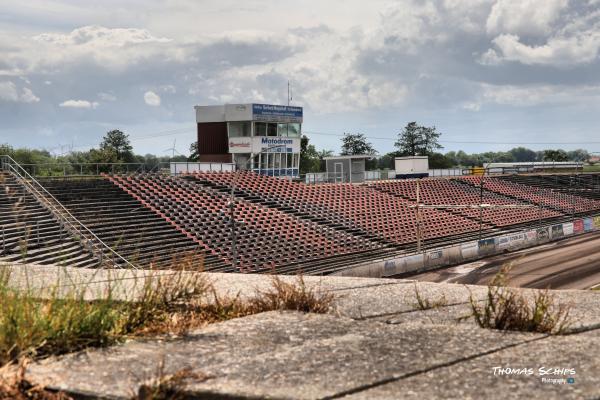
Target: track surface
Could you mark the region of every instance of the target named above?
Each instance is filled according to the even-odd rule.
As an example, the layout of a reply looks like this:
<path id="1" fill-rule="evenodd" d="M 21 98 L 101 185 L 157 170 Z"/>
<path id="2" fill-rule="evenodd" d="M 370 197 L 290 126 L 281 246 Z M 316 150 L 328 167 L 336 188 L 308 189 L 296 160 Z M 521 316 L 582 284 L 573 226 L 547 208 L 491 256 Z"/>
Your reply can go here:
<path id="1" fill-rule="evenodd" d="M 512 263 L 512 268 L 508 275 L 509 286 L 535 288 L 566 289 L 588 289 L 595 285 L 600 284 L 600 231 L 533 248 L 496 256 L 470 263 L 429 272 L 410 277 L 422 281 L 487 285 L 503 265 Z"/>

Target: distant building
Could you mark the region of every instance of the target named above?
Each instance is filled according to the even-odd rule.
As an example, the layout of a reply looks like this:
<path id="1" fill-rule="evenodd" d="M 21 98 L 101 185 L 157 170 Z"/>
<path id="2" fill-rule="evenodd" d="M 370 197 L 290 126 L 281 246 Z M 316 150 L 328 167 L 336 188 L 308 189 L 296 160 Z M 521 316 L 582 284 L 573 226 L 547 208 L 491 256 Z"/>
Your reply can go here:
<path id="1" fill-rule="evenodd" d="M 342 155 L 338 156 L 323 157 L 326 163 L 326 181 L 336 183 L 359 183 L 365 181 L 365 165 L 367 159 L 373 158 L 373 156 L 367 155 Z"/>
<path id="2" fill-rule="evenodd" d="M 395 170 L 396 178 L 400 179 L 411 178 L 421 178 L 429 176 L 429 171 L 428 156 L 409 156 L 407 157 L 395 157 Z"/>
<path id="3" fill-rule="evenodd" d="M 302 107 L 248 103 L 250 104 L 230 104 L 211 106 L 195 106 L 197 126 L 199 162 L 234 163 L 238 169 L 250 169 L 263 175 L 297 177 L 299 174 L 301 129 L 303 120 L 303 111 Z"/>
<path id="4" fill-rule="evenodd" d="M 563 162 L 547 161 L 541 162 L 512 162 L 484 163 L 483 168 L 489 173 L 506 173 L 541 172 L 547 171 L 552 172 L 567 172 L 580 169 L 583 167 L 584 162 L 568 161 Z"/>

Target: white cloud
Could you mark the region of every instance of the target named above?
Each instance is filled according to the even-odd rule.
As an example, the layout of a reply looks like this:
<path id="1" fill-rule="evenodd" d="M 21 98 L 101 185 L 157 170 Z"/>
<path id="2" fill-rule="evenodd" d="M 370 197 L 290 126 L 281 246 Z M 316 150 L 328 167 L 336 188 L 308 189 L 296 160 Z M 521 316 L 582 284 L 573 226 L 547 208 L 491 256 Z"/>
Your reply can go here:
<path id="1" fill-rule="evenodd" d="M 29 103 L 35 103 L 40 101 L 40 98 L 35 95 L 29 88 L 23 88 L 22 95 L 21 93 L 20 99 L 22 102 Z"/>
<path id="2" fill-rule="evenodd" d="M 12 102 L 29 103 L 35 103 L 40 101 L 40 98 L 35 95 L 30 88 L 26 87 L 22 89 L 20 95 L 17 87 L 14 83 L 10 81 L 0 82 L 0 100 Z"/>
<path id="3" fill-rule="evenodd" d="M 505 33 L 520 35 L 543 35 L 547 34 L 551 31 L 553 23 L 557 20 L 561 13 L 568 5 L 568 0 L 498 0 L 493 6 L 486 22 L 487 33 L 495 35 Z"/>
<path id="4" fill-rule="evenodd" d="M 34 41 L 45 42 L 57 45 L 67 46 L 72 45 L 79 46 L 102 47 L 110 47 L 110 48 L 149 43 L 169 43 L 171 40 L 167 38 L 159 38 L 151 35 L 149 31 L 145 29 L 127 28 L 129 29 L 113 28 L 113 29 L 95 25 L 93 26 L 85 26 L 74 30 L 68 34 L 52 33 L 44 33 L 33 37 Z"/>
<path id="5" fill-rule="evenodd" d="M 600 102 L 600 85 L 583 85 L 579 86 L 559 85 L 549 85 L 545 84 L 537 85 L 525 85 L 521 86 L 513 85 L 497 85 L 483 84 L 481 101 L 483 102 L 522 107 L 546 105 L 564 105 L 576 102 L 583 104 L 590 104 Z"/>
<path id="6" fill-rule="evenodd" d="M 463 103 L 462 108 L 469 111 L 476 112 L 480 111 L 481 108 L 481 104 L 477 102 L 468 102 L 464 104 Z"/>
<path id="7" fill-rule="evenodd" d="M 600 50 L 600 11 L 597 7 L 587 10 L 578 1 L 573 4 L 579 4 L 580 8 L 565 9 L 567 1 L 551 0 L 548 7 L 538 7 L 538 11 L 548 13 L 547 18 L 534 29 L 539 16 L 532 10 L 522 10 L 518 7 L 511 11 L 515 18 L 507 18 L 515 24 L 520 20 L 525 28 L 520 28 L 516 26 L 501 26 L 490 30 L 497 35 L 492 41 L 494 48 L 489 49 L 480 57 L 479 62 L 485 65 L 499 65 L 505 62 L 516 62 L 527 65 L 548 65 L 560 67 L 570 67 L 589 63 L 597 61 Z M 537 40 L 533 40 L 527 35 L 537 34 Z M 522 4 L 532 5 L 532 1 L 526 1 Z M 488 17 L 488 29 L 491 21 Z M 528 25 L 530 18 L 532 23 Z"/>
<path id="8" fill-rule="evenodd" d="M 499 55 L 493 50 L 491 51 L 497 54 L 492 58 L 490 53 L 486 53 L 482 61 L 490 63 L 499 63 L 505 61 L 514 61 L 529 65 L 537 64 L 543 65 L 567 66 L 587 63 L 597 60 L 600 47 L 600 32 L 586 32 L 585 35 L 570 37 L 559 37 L 551 38 L 546 44 L 538 46 L 531 46 L 521 43 L 519 36 L 506 34 L 497 37 L 492 41 L 497 47 L 499 51 Z"/>
<path id="9" fill-rule="evenodd" d="M 112 102 L 117 100 L 117 97 L 111 93 L 101 92 L 97 94 L 99 95 L 98 96 L 101 100 L 108 101 Z"/>
<path id="10" fill-rule="evenodd" d="M 160 106 L 161 102 L 161 99 L 159 95 L 152 91 L 146 91 L 144 95 L 144 100 L 147 105 L 154 106 Z"/>
<path id="11" fill-rule="evenodd" d="M 11 102 L 17 102 L 19 101 L 19 97 L 16 86 L 13 82 L 0 82 L 0 99 Z"/>
<path id="12" fill-rule="evenodd" d="M 60 107 L 67 108 L 89 109 L 95 109 L 99 106 L 99 102 L 92 102 L 85 100 L 68 100 L 59 104 Z"/>

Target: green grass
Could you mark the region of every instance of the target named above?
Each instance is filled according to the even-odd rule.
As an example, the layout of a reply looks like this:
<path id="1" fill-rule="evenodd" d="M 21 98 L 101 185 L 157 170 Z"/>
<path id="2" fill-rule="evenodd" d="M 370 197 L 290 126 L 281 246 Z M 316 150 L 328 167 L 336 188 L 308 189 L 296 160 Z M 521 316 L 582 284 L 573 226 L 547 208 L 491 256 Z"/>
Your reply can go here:
<path id="1" fill-rule="evenodd" d="M 585 172 L 600 172 L 600 165 L 584 165 L 582 171 Z"/>
<path id="2" fill-rule="evenodd" d="M 91 301 L 85 298 L 89 288 L 84 284 L 75 289 L 66 291 L 58 285 L 46 292 L 30 289 L 17 289 L 10 285 L 10 269 L 0 269 L 0 366 L 26 358 L 36 358 L 76 351 L 89 347 L 102 347 L 114 344 L 128 337 L 171 333 L 182 335 L 193 329 L 207 324 L 272 310 L 293 310 L 305 312 L 325 313 L 331 309 L 335 297 L 330 293 L 307 286 L 301 276 L 291 283 L 273 276 L 269 290 L 256 292 L 254 296 L 243 299 L 239 296 L 227 297 L 218 296 L 206 275 L 184 271 L 159 272 L 137 278 L 130 292 L 135 293 L 135 297 L 126 302 L 114 296 L 121 282 L 116 277 L 114 282 L 108 281 L 102 296 Z"/>
<path id="3" fill-rule="evenodd" d="M 171 304 L 202 294 L 207 287 L 207 283 L 201 275 L 180 273 L 162 276 L 157 274 L 140 278 L 141 294 L 133 301 L 126 302 L 115 299 L 113 295 L 114 286 L 109 285 L 105 295 L 92 301 L 85 300 L 86 288 L 84 284 L 81 288 L 67 291 L 59 290 L 59 286 L 40 296 L 39 292 L 32 289 L 16 289 L 9 285 L 10 269 L 2 269 L 0 273 L 0 365 L 15 361 L 24 357 L 38 357 L 75 351 L 88 347 L 100 347 L 110 345 L 120 340 L 164 319 Z"/>

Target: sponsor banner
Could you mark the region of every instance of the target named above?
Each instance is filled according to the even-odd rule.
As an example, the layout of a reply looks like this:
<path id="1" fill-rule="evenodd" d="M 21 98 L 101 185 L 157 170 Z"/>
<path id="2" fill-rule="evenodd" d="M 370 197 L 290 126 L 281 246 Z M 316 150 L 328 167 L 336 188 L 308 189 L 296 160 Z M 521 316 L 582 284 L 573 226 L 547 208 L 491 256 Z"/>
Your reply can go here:
<path id="1" fill-rule="evenodd" d="M 584 230 L 585 232 L 591 231 L 594 229 L 593 220 L 592 218 L 586 218 L 583 220 Z"/>
<path id="2" fill-rule="evenodd" d="M 562 237 L 564 236 L 563 229 L 563 225 L 561 224 L 557 224 L 559 225 L 553 225 L 551 228 L 551 238 L 557 238 Z"/>
<path id="3" fill-rule="evenodd" d="M 596 229 L 600 229 L 600 216 L 597 216 L 593 217 L 593 224 Z"/>
<path id="4" fill-rule="evenodd" d="M 437 251 L 432 251 L 427 253 L 428 266 L 431 266 L 438 265 L 443 262 L 443 251 L 441 250 L 435 250 Z"/>
<path id="5" fill-rule="evenodd" d="M 462 256 L 463 259 L 467 259 L 474 258 L 478 256 L 478 242 L 469 242 L 467 243 L 461 244 L 460 248 Z"/>
<path id="6" fill-rule="evenodd" d="M 550 232 L 548 227 L 543 227 L 545 228 L 539 228 L 536 230 L 537 234 L 537 238 L 539 242 L 542 242 L 550 240 Z"/>
<path id="7" fill-rule="evenodd" d="M 259 137 L 237 137 L 229 138 L 229 153 L 235 153 L 300 153 L 300 138 L 274 137 L 267 137 L 261 136 Z"/>
<path id="8" fill-rule="evenodd" d="M 235 137 L 233 138 L 229 138 L 229 153 L 252 153 L 252 137 Z"/>
<path id="9" fill-rule="evenodd" d="M 252 147 L 254 153 L 300 153 L 300 138 L 271 137 L 254 137 Z"/>
<path id="10" fill-rule="evenodd" d="M 537 231 L 535 230 L 530 230 L 525 233 L 526 239 L 529 242 L 533 242 L 537 240 Z"/>
<path id="11" fill-rule="evenodd" d="M 574 223 L 564 223 L 563 226 L 563 235 L 565 236 L 572 235 L 574 232 Z"/>
<path id="12" fill-rule="evenodd" d="M 497 238 L 496 245 L 498 249 L 502 249 L 507 248 L 510 246 L 510 237 L 508 236 L 501 236 Z"/>
<path id="13" fill-rule="evenodd" d="M 514 233 L 516 234 L 509 235 L 509 240 L 511 248 L 512 247 L 517 247 L 522 245 L 526 240 L 526 235 L 523 233 Z"/>
<path id="14" fill-rule="evenodd" d="M 495 244 L 495 238 L 488 238 L 490 239 L 486 239 L 480 240 L 478 242 L 478 253 L 480 256 L 490 254 L 494 252 L 496 247 Z"/>
<path id="15" fill-rule="evenodd" d="M 524 233 L 515 233 L 517 234 L 512 234 L 498 237 L 496 245 L 498 249 L 501 249 L 517 247 L 521 245 L 525 242 L 525 237 L 526 237 Z"/>
<path id="16" fill-rule="evenodd" d="M 252 108 L 253 120 L 258 121 L 289 123 L 302 123 L 303 117 L 303 109 L 300 107 L 261 104 L 252 104 Z"/>
<path id="17" fill-rule="evenodd" d="M 582 219 L 578 219 L 573 221 L 573 229 L 574 233 L 580 233 L 584 232 L 584 222 Z"/>

